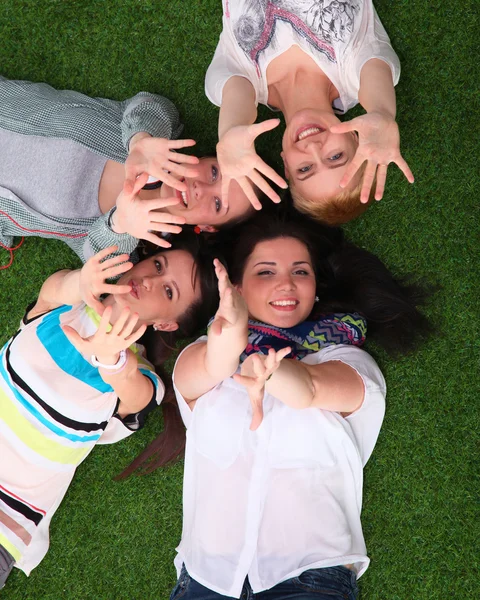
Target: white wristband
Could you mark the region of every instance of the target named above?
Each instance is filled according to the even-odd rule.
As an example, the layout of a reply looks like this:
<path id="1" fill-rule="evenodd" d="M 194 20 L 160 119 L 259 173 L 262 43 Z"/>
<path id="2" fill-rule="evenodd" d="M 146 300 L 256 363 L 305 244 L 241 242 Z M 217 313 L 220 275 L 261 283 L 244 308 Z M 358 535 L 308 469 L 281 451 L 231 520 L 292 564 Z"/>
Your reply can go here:
<path id="1" fill-rule="evenodd" d="M 116 363 L 112 365 L 102 364 L 104 363 L 99 362 L 95 355 L 91 355 L 90 361 L 93 366 L 98 368 L 102 368 L 109 371 L 116 371 L 122 369 L 125 365 L 127 361 L 127 355 L 126 350 L 120 350 L 119 357 Z"/>

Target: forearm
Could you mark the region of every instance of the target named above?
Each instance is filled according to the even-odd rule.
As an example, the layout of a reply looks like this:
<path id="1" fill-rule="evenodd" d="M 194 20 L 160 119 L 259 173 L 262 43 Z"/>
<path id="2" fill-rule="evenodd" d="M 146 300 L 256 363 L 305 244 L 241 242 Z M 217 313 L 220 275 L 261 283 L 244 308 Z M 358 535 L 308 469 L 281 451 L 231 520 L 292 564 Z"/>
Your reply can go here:
<path id="1" fill-rule="evenodd" d="M 247 344 L 248 340 L 248 331 L 246 325 L 241 325 L 226 329 L 223 329 L 221 335 L 215 335 L 210 331 L 208 335 L 204 358 L 204 364 L 206 372 L 220 381 L 232 376 L 238 368 L 240 356 Z"/>
<path id="2" fill-rule="evenodd" d="M 236 126 L 253 124 L 257 117 L 257 109 L 255 103 L 255 92 L 253 86 L 246 78 L 239 76 L 234 76 L 227 81 L 223 89 L 222 102 L 220 110 L 218 130 L 219 141 L 227 131 Z"/>
<path id="3" fill-rule="evenodd" d="M 152 394 L 152 382 L 140 372 L 138 368 L 138 362 L 134 353 L 128 349 L 127 352 L 127 361 L 124 368 L 122 368 L 117 372 L 104 369 L 100 367 L 99 372 L 103 380 L 113 388 L 121 403 L 119 413 L 125 415 L 130 414 L 134 414 L 140 411 L 147 405 L 151 398 Z M 97 360 L 103 364 L 115 364 L 119 358 L 119 354 L 112 355 L 96 356 Z"/>
<path id="4" fill-rule="evenodd" d="M 364 390 L 363 381 L 353 368 L 339 361 L 331 361 L 316 365 L 310 365 L 291 359 L 284 359 L 277 370 L 266 384 L 266 391 L 274 396 L 287 405 L 297 409 L 301 409 L 313 407 L 336 412 L 349 413 L 359 408 L 363 402 Z"/>
<path id="5" fill-rule="evenodd" d="M 368 112 L 378 112 L 395 119 L 396 113 L 396 96 L 390 66 L 385 62 L 379 59 L 371 59 L 366 62 L 361 71 L 360 79 L 359 100 L 364 109 Z"/>

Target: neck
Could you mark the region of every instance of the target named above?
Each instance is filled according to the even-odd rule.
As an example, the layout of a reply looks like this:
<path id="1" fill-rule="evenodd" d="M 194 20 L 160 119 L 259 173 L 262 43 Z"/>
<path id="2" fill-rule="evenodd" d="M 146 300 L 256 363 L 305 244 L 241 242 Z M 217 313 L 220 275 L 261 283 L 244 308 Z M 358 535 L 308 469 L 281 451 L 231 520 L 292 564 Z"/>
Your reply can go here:
<path id="1" fill-rule="evenodd" d="M 113 307 L 110 319 L 110 323 L 112 326 L 116 323 L 120 316 L 122 310 L 115 301 L 115 297 L 112 293 L 102 300 L 102 303 L 105 308 L 109 306 Z M 141 321 L 143 320 L 139 319 L 133 331 L 135 331 L 144 324 L 149 325 L 152 323 Z"/>
<path id="2" fill-rule="evenodd" d="M 318 109 L 324 111 L 333 113 L 332 102 L 338 96 L 338 92 L 326 75 L 318 69 L 318 72 L 313 72 L 309 70 L 298 69 L 287 74 L 287 75 L 274 83 L 269 87 L 271 95 L 275 98 L 275 103 L 284 115 L 285 120 L 287 124 L 296 113 L 302 110 L 309 109 Z M 301 93 L 297 92 L 301 89 Z"/>

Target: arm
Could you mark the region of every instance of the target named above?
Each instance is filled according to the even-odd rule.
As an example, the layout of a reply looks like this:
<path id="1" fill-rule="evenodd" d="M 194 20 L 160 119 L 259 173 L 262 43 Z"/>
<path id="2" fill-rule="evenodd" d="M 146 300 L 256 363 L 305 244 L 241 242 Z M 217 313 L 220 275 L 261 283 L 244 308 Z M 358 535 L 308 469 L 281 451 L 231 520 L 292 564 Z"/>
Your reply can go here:
<path id="1" fill-rule="evenodd" d="M 379 59 L 373 58 L 366 62 L 361 71 L 360 78 L 359 101 L 365 110 L 369 113 L 373 112 L 381 114 L 390 119 L 395 121 L 396 113 L 396 98 L 391 69 L 388 63 Z"/>
<path id="2" fill-rule="evenodd" d="M 249 80 L 241 76 L 232 76 L 225 84 L 223 90 L 222 101 L 220 109 L 218 129 L 218 135 L 219 141 L 233 127 L 244 125 L 250 125 L 256 122 L 257 114 L 257 109 L 255 101 L 255 92 L 253 86 Z"/>
<path id="3" fill-rule="evenodd" d="M 105 280 L 127 272 L 133 265 L 127 261 L 129 255 L 122 255 L 107 259 L 110 254 L 115 251 L 117 247 L 109 247 L 94 256 L 80 269 L 59 271 L 50 276 L 43 284 L 36 303 L 29 313 L 28 318 L 30 319 L 63 305 L 73 305 L 83 301 L 99 313 L 103 313 L 103 305 L 97 299 L 100 295 L 108 293 L 126 293 L 130 292 L 130 286 L 106 284 Z"/>
<path id="4" fill-rule="evenodd" d="M 240 354 L 246 347 L 248 336 L 248 313 L 243 299 L 231 284 L 226 270 L 217 258 L 215 264 L 215 269 L 218 280 L 220 297 L 220 304 L 214 320 L 209 329 L 207 342 L 193 345 L 182 353 L 175 367 L 175 383 L 179 391 L 188 402 L 192 402 L 225 379 L 233 375 L 238 367 Z"/>

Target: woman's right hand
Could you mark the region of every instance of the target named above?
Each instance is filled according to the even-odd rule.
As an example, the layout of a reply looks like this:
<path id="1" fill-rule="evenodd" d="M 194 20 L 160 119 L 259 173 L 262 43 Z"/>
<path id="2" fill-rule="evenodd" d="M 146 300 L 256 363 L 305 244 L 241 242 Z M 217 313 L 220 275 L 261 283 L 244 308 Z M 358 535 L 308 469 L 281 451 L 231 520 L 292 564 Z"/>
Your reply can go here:
<path id="1" fill-rule="evenodd" d="M 256 137 L 278 126 L 280 119 L 271 119 L 257 124 L 233 127 L 226 132 L 218 142 L 216 150 L 222 178 L 222 202 L 228 206 L 228 192 L 231 180 L 236 180 L 256 210 L 260 210 L 262 206 L 256 195 L 251 183 L 252 182 L 274 202 L 279 204 L 280 198 L 262 175 L 270 179 L 281 188 L 285 188 L 289 185 L 268 165 L 257 155 L 254 144 Z"/>
<path id="2" fill-rule="evenodd" d="M 250 430 L 254 431 L 258 428 L 263 420 L 263 401 L 266 383 L 279 367 L 281 362 L 291 351 L 290 346 L 277 351 L 271 348 L 266 356 L 262 354 L 251 354 L 242 364 L 240 374 L 233 375 L 233 379 L 246 387 L 252 407 L 252 418 Z"/>
<path id="3" fill-rule="evenodd" d="M 113 231 L 120 234 L 127 233 L 136 238 L 146 240 L 156 245 L 166 248 L 170 247 L 171 243 L 154 233 L 155 232 L 179 234 L 183 229 L 177 225 L 185 224 L 185 217 L 172 215 L 167 212 L 162 212 L 162 209 L 179 204 L 180 200 L 176 197 L 144 200 L 139 197 L 138 193 L 148 180 L 148 173 L 142 173 L 135 181 L 131 193 L 127 193 L 123 189 L 116 201 L 116 209 L 111 218 L 111 224 Z"/>
<path id="4" fill-rule="evenodd" d="M 248 310 L 244 299 L 231 283 L 228 276 L 227 270 L 219 260 L 215 258 L 214 263 L 215 271 L 218 281 L 218 287 L 220 299 L 219 307 L 209 330 L 214 335 L 221 335 L 224 330 L 236 328 L 246 329 L 248 322 Z"/>
<path id="5" fill-rule="evenodd" d="M 131 269 L 134 265 L 129 261 L 129 254 L 124 254 L 107 259 L 107 257 L 112 254 L 118 249 L 117 246 L 111 246 L 99 252 L 89 259 L 84 265 L 80 271 L 80 277 L 79 281 L 80 295 L 84 303 L 92 308 L 101 316 L 104 311 L 104 307 L 98 298 L 103 294 L 125 294 L 131 291 L 130 285 L 118 285 L 105 283 L 107 279 L 115 277 L 124 273 Z"/>

